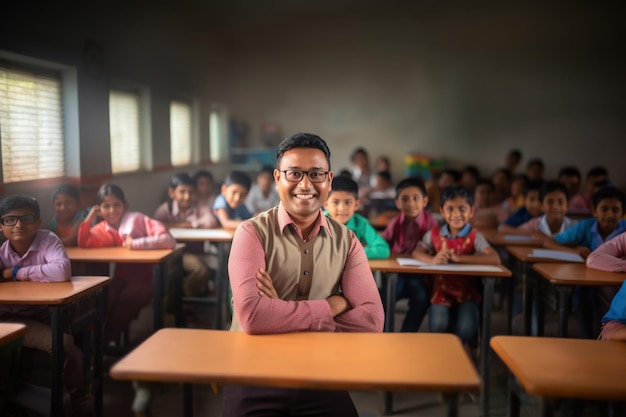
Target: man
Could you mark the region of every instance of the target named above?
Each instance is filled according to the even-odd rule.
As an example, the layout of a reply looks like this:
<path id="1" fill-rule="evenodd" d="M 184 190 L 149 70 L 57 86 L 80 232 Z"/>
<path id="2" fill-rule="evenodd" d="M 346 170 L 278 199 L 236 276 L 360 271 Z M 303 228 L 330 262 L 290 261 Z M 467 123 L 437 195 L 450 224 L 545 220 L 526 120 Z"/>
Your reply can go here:
<path id="1" fill-rule="evenodd" d="M 242 224 L 234 234 L 229 261 L 229 274 L 232 288 L 234 313 L 231 330 L 259 334 L 311 331 L 379 332 L 383 329 L 384 314 L 380 297 L 363 249 L 357 238 L 343 225 L 325 216 L 321 209 L 329 194 L 333 174 L 330 170 L 330 152 L 324 140 L 313 134 L 299 133 L 284 140 L 277 148 L 277 168 L 274 172 L 274 178 L 280 197 L 279 205 Z M 354 416 L 358 415 L 347 392 L 335 391 L 256 387 L 226 385 L 224 389 L 223 416 L 258 415 L 295 415 Z"/>

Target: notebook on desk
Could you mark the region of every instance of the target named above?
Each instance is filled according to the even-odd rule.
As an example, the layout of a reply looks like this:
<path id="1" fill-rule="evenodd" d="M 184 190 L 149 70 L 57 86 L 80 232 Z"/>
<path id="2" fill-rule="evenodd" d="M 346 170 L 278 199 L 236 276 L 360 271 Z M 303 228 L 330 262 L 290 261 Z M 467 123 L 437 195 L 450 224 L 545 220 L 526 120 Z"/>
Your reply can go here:
<path id="1" fill-rule="evenodd" d="M 491 265 L 463 264 L 430 264 L 411 258 L 397 258 L 397 260 L 400 265 L 411 266 L 415 266 L 419 269 L 423 269 L 439 271 L 480 272 L 500 272 L 501 268 L 497 266 Z"/>
<path id="2" fill-rule="evenodd" d="M 527 256 L 530 257 L 559 260 L 570 262 L 577 262 L 581 263 L 585 261 L 580 255 L 573 253 L 564 251 L 543 249 L 535 249 Z"/>

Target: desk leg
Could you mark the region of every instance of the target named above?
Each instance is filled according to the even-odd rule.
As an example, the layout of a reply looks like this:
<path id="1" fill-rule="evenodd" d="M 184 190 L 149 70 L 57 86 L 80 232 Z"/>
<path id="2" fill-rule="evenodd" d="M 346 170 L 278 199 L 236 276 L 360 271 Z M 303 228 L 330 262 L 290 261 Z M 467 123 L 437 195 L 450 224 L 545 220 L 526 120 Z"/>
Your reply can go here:
<path id="1" fill-rule="evenodd" d="M 227 277 L 227 261 L 225 243 L 220 242 L 217 243 L 218 255 L 218 265 L 217 276 L 215 281 L 216 301 L 216 329 L 223 329 L 223 321 L 224 299 L 226 298 L 224 294 L 227 289 L 228 282 Z"/>
<path id="2" fill-rule="evenodd" d="M 459 395 L 457 394 L 444 394 L 443 397 L 445 404 L 446 402 L 447 408 L 447 416 L 450 417 L 457 417 L 458 415 Z"/>
<path id="3" fill-rule="evenodd" d="M 553 415 L 553 409 L 552 404 L 550 399 L 544 398 L 539 398 L 539 407 L 540 411 L 539 415 L 542 417 L 552 417 Z"/>
<path id="4" fill-rule="evenodd" d="M 184 417 L 193 417 L 194 412 L 193 399 L 193 384 L 185 383 L 183 386 L 184 404 L 184 408 L 183 413 Z"/>
<path id="5" fill-rule="evenodd" d="M 385 317 L 384 332 L 393 332 L 395 325 L 395 314 L 396 292 L 396 286 L 398 277 L 397 273 L 383 273 L 382 275 L 383 287 L 386 288 L 385 301 Z"/>
<path id="6" fill-rule="evenodd" d="M 542 337 L 544 336 L 545 320 L 545 316 L 546 292 L 548 289 L 549 282 L 542 280 L 544 279 L 538 279 L 535 284 L 534 302 L 536 303 L 537 319 L 537 336 Z"/>
<path id="7" fill-rule="evenodd" d="M 491 315 L 492 311 L 495 282 L 496 277 L 484 277 L 483 302 L 483 316 L 480 355 L 480 373 L 483 380 L 483 388 L 481 392 L 481 401 L 482 417 L 489 417 L 489 399 L 490 389 L 489 391 L 490 379 L 489 367 L 490 351 L 489 343 L 491 336 Z"/>
<path id="8" fill-rule="evenodd" d="M 152 268 L 153 272 L 153 327 L 155 332 L 163 327 L 162 303 L 163 301 L 163 287 L 164 279 L 163 277 L 165 268 L 160 264 L 154 264 Z"/>
<path id="9" fill-rule="evenodd" d="M 50 306 L 52 338 L 52 370 L 51 403 L 51 416 L 63 416 L 63 371 L 64 357 L 63 334 L 63 330 L 61 308 L 57 306 Z"/>
<path id="10" fill-rule="evenodd" d="M 95 394 L 95 413 L 96 417 L 103 417 L 103 328 L 104 306 L 104 290 L 99 290 L 96 295 L 96 316 L 94 324 L 94 358 L 95 361 L 94 366 L 95 379 L 97 384 Z"/>
<path id="11" fill-rule="evenodd" d="M 520 417 L 520 407 L 521 403 L 520 398 L 520 391 L 521 389 L 518 385 L 515 376 L 508 370 L 509 375 L 509 379 L 507 396 L 508 402 L 508 417 Z"/>
<path id="12" fill-rule="evenodd" d="M 530 278 L 528 272 L 528 267 L 527 263 L 522 261 L 518 261 L 520 266 L 522 282 L 523 310 L 523 335 L 527 336 L 531 335 L 532 312 L 533 300 L 531 291 L 530 286 Z"/>
<path id="13" fill-rule="evenodd" d="M 572 286 L 560 285 L 557 288 L 559 296 L 559 320 L 558 337 L 566 338 L 568 334 L 568 318 L 571 305 L 571 300 Z"/>

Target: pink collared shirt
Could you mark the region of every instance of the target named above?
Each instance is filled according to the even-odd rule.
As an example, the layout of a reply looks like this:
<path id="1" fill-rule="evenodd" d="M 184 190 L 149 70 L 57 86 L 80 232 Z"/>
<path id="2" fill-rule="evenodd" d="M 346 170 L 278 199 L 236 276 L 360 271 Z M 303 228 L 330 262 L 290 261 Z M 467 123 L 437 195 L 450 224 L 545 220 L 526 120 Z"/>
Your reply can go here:
<path id="1" fill-rule="evenodd" d="M 154 219 L 155 219 L 164 223 L 189 222 L 193 228 L 215 228 L 219 227 L 219 223 L 216 217 L 213 215 L 211 207 L 194 203 L 189 209 L 182 211 L 176 201 L 170 202 L 172 203 L 166 202 L 159 206 L 154 215 Z M 170 203 L 171 205 L 171 212 L 170 209 Z"/>
<path id="2" fill-rule="evenodd" d="M 426 232 L 439 224 L 429 211 L 422 210 L 418 216 L 411 222 L 405 224 L 405 214 L 401 213 L 390 221 L 390 222 L 381 234 L 390 246 L 391 254 L 410 254 L 421 240 Z"/>
<path id="3" fill-rule="evenodd" d="M 606 242 L 601 245 L 588 256 L 586 260 L 586 265 L 590 268 L 612 272 L 626 272 L 626 232 L 625 232 Z"/>
<path id="4" fill-rule="evenodd" d="M 229 260 L 229 273 L 233 294 L 233 303 L 237 317 L 243 329 L 249 333 L 282 333 L 302 331 L 322 331 L 365 332 L 382 331 L 384 316 L 381 300 L 364 251 L 362 246 L 352 232 L 347 259 L 316 259 L 316 263 L 343 262 L 343 271 L 340 283 L 343 295 L 347 298 L 352 308 L 348 311 L 333 318 L 329 303 L 324 299 L 314 299 L 291 301 L 260 296 L 255 275 L 258 270 L 266 267 L 266 251 L 253 221 L 246 221 L 237 228 L 233 240 Z M 273 238 L 306 241 L 281 203 L 277 210 L 277 230 Z M 326 217 L 320 209 L 318 217 L 306 242 L 320 234 L 323 227 L 329 236 L 331 231 Z M 268 271 L 271 276 L 278 271 Z M 316 279 L 314 271 L 312 281 Z M 301 262 L 297 258 L 293 262 Z"/>

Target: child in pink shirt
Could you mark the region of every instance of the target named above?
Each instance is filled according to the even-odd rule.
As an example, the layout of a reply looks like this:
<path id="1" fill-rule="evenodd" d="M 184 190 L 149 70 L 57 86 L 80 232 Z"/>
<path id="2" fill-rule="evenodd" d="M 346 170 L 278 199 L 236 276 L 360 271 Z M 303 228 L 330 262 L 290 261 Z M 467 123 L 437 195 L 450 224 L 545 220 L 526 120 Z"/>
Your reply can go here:
<path id="1" fill-rule="evenodd" d="M 159 249 L 173 249 L 177 243 L 162 223 L 138 212 L 128 212 L 124 194 L 120 187 L 112 184 L 103 184 L 99 190 L 97 200 L 99 204 L 94 206 L 79 228 L 78 245 L 84 248 L 122 246 L 132 250 Z M 150 302 L 153 294 L 151 266 L 140 264 L 118 264 L 115 270 L 115 274 L 108 289 L 107 306 L 104 329 L 105 343 L 116 339 L 122 331 L 127 330 L 132 320 L 138 316 L 140 310 Z M 91 226 L 98 217 L 102 220 Z"/>

